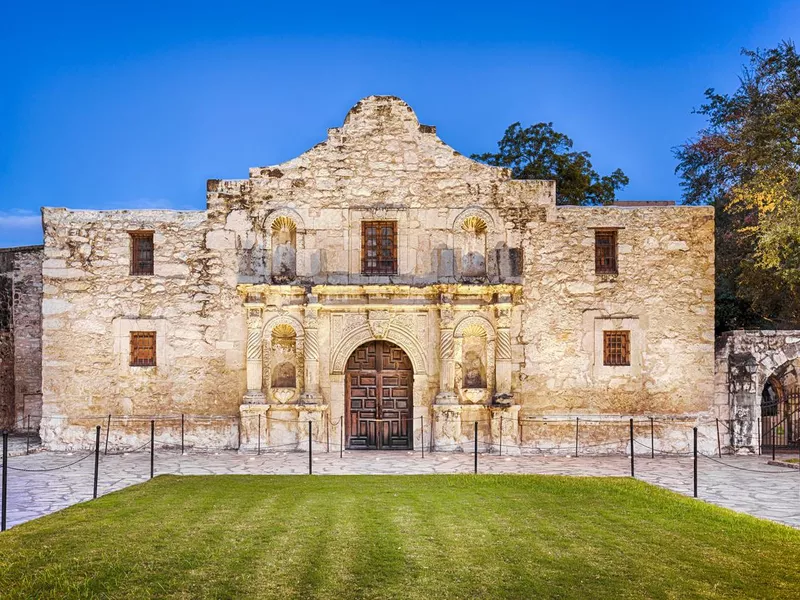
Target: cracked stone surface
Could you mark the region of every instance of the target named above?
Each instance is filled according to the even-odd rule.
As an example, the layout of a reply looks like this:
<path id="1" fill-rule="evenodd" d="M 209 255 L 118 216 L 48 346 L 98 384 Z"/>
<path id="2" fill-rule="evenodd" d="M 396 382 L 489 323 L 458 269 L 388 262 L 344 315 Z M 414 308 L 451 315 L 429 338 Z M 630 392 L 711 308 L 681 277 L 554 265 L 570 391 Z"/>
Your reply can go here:
<path id="1" fill-rule="evenodd" d="M 800 528 L 800 470 L 767 465 L 767 457 L 745 456 L 716 458 L 700 457 L 698 467 L 698 496 L 700 500 L 758 517 Z M 94 458 L 92 453 L 40 452 L 32 455 L 9 457 L 7 523 L 11 526 L 48 514 L 92 498 Z M 424 458 L 417 452 L 344 452 L 343 458 L 335 451 L 314 454 L 312 463 L 314 474 L 447 474 L 472 472 L 474 455 L 465 453 L 426 453 Z M 308 455 L 304 453 L 239 454 L 233 451 L 182 454 L 174 450 L 157 450 L 155 457 L 155 474 L 203 475 L 222 474 L 271 474 L 302 475 L 308 473 Z M 502 456 L 485 454 L 478 457 L 479 473 L 553 474 L 579 476 L 630 476 L 630 458 L 623 456 L 590 457 L 538 456 Z M 635 461 L 635 472 L 638 479 L 690 496 L 693 488 L 692 457 L 637 457 Z M 150 454 L 145 450 L 131 454 L 100 456 L 98 494 L 102 495 L 148 480 L 150 475 Z"/>

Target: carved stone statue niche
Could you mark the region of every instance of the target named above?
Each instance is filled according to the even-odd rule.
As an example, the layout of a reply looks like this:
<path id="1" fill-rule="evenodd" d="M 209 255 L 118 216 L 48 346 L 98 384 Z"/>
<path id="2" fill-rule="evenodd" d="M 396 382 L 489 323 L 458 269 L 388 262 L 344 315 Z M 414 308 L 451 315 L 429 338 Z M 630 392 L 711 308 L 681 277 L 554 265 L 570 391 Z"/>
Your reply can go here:
<path id="1" fill-rule="evenodd" d="M 272 231 L 272 278 L 275 283 L 287 283 L 293 281 L 296 277 L 296 225 L 293 220 L 285 216 L 280 216 L 274 220 L 271 227 Z"/>

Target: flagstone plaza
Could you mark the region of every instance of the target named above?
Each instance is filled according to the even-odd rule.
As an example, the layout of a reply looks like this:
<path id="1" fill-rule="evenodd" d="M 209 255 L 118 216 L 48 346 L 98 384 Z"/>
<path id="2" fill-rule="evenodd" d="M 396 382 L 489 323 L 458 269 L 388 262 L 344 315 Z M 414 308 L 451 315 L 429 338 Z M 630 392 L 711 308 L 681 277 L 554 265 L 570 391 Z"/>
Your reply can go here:
<path id="1" fill-rule="evenodd" d="M 800 470 L 767 465 L 767 457 L 752 456 L 712 458 L 700 456 L 698 467 L 698 496 L 700 500 L 748 514 L 800 528 Z M 14 456 L 9 459 L 8 488 L 8 527 L 12 526 L 92 498 L 94 458 L 92 453 L 67 453 L 42 452 L 24 456 Z M 426 453 L 424 459 L 419 452 L 375 452 L 345 451 L 340 459 L 338 450 L 312 455 L 313 475 L 370 474 L 461 474 L 474 472 L 474 455 L 467 453 Z M 232 452 L 182 454 L 174 450 L 157 450 L 154 459 L 154 475 L 269 474 L 302 475 L 308 474 L 308 455 L 300 452 L 255 455 Z M 479 454 L 478 471 L 483 474 L 503 473 L 630 477 L 630 458 L 625 456 L 588 457 L 540 456 L 503 456 Z M 635 457 L 635 476 L 639 479 L 691 497 L 693 487 L 692 457 Z M 146 449 L 137 453 L 117 455 L 100 455 L 98 494 L 104 495 L 148 480 L 150 475 L 150 454 Z M 15 449 L 25 449 L 17 439 Z"/>

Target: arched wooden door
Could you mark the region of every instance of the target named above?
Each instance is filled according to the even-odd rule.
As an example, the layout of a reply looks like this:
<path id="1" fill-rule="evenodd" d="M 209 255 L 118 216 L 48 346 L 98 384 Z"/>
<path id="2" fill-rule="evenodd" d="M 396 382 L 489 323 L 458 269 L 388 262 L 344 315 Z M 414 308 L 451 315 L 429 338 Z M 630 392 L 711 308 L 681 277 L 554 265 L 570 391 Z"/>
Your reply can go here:
<path id="1" fill-rule="evenodd" d="M 402 349 L 396 345 L 385 341 L 371 341 L 357 348 L 348 360 L 346 371 L 346 425 L 347 447 L 351 449 L 412 449 L 413 387 L 413 371 L 411 361 Z"/>

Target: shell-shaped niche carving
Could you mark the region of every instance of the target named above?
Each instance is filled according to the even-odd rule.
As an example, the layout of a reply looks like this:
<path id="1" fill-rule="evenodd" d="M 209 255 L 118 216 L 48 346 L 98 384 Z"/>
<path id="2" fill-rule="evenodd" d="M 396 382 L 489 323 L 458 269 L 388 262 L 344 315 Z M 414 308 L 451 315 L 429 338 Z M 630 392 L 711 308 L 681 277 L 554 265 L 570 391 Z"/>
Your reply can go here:
<path id="1" fill-rule="evenodd" d="M 296 245 L 297 225 L 290 217 L 282 215 L 273 220 L 271 227 L 272 245 L 272 272 L 273 282 L 284 283 L 296 279 Z"/>

